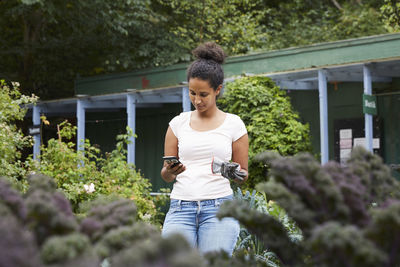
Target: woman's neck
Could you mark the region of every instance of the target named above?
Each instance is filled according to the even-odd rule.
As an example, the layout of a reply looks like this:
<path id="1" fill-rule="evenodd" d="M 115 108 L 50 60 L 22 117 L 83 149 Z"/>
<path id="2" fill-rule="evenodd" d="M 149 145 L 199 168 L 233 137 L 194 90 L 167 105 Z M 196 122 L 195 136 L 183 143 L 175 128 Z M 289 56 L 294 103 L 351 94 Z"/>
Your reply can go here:
<path id="1" fill-rule="evenodd" d="M 219 110 L 217 106 L 215 106 L 215 107 L 204 112 L 198 112 L 196 109 L 196 114 L 199 118 L 206 119 L 210 119 L 217 116 L 221 111 Z"/>

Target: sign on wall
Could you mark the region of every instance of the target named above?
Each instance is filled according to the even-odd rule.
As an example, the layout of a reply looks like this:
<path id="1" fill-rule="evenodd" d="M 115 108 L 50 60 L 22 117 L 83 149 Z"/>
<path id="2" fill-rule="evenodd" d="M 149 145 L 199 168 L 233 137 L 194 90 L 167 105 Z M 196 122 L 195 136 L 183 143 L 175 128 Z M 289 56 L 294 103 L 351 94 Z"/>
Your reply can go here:
<path id="1" fill-rule="evenodd" d="M 377 103 L 376 96 L 369 95 L 363 94 L 363 112 L 364 114 L 377 115 Z"/>
<path id="2" fill-rule="evenodd" d="M 340 119 L 334 120 L 334 157 L 336 161 L 341 163 L 345 165 L 348 159 L 350 158 L 352 150 L 357 146 L 366 146 L 365 131 L 365 119 L 362 117 L 356 118 Z M 383 123 L 382 119 L 378 117 L 373 117 L 373 152 L 382 156 L 382 135 Z"/>

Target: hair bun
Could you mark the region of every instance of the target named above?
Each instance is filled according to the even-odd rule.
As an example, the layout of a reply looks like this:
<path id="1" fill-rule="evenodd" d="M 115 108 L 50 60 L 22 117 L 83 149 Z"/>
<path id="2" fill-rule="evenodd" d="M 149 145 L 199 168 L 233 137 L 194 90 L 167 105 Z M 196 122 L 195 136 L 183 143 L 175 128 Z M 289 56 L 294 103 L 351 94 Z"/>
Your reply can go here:
<path id="1" fill-rule="evenodd" d="M 205 43 L 200 45 L 195 49 L 191 52 L 195 57 L 199 59 L 212 60 L 220 64 L 224 63 L 224 61 L 226 57 L 226 55 L 224 51 L 220 46 L 213 42 L 207 42 Z"/>

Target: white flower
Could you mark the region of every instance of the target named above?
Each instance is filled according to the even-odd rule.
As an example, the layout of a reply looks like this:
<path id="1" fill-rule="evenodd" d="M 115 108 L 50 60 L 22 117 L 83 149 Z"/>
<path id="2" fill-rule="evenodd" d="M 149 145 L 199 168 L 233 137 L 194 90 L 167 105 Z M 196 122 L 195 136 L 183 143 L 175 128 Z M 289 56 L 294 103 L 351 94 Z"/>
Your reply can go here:
<path id="1" fill-rule="evenodd" d="M 143 215 L 142 218 L 144 221 L 149 221 L 151 218 L 151 214 L 146 213 L 146 214 Z"/>
<path id="2" fill-rule="evenodd" d="M 20 83 L 18 82 L 11 82 L 14 88 L 15 87 L 20 87 Z"/>
<path id="3" fill-rule="evenodd" d="M 95 190 L 94 185 L 92 182 L 90 185 L 86 185 L 85 183 L 84 187 L 85 191 L 90 194 L 91 192 L 92 194 Z"/>

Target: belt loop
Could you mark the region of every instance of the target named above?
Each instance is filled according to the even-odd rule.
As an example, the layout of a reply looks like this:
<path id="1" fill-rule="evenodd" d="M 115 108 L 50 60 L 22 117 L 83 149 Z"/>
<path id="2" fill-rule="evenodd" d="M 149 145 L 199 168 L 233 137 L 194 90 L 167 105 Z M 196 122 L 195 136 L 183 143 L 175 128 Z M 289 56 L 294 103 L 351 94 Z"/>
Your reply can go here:
<path id="1" fill-rule="evenodd" d="M 219 207 L 220 203 L 219 199 L 217 199 L 219 198 L 215 199 L 214 204 L 215 207 Z"/>
<path id="2" fill-rule="evenodd" d="M 180 200 L 179 198 L 178 203 L 179 210 L 182 210 L 181 204 L 182 200 Z"/>

